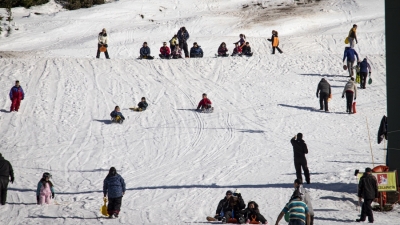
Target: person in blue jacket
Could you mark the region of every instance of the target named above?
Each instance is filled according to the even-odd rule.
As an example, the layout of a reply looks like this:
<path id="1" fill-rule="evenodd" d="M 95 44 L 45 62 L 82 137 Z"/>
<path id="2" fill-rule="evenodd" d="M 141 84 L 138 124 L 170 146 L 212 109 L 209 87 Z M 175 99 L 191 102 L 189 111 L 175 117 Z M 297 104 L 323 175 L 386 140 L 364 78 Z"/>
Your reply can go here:
<path id="1" fill-rule="evenodd" d="M 114 112 L 113 110 L 110 114 L 110 115 L 112 119 L 110 119 L 114 122 L 122 123 L 125 119 L 125 118 L 120 111 L 120 110 L 119 106 L 115 106 Z"/>
<path id="2" fill-rule="evenodd" d="M 144 42 L 142 48 L 140 48 L 140 58 L 143 59 L 153 59 L 154 57 L 150 55 L 151 53 L 150 49 L 147 45 L 147 42 Z"/>
<path id="3" fill-rule="evenodd" d="M 14 111 L 18 112 L 21 100 L 25 99 L 24 98 L 24 92 L 18 80 L 15 81 L 15 86 L 12 87 L 9 93 L 9 96 L 12 103 L 11 102 L 10 112 Z"/>
<path id="4" fill-rule="evenodd" d="M 195 43 L 194 41 L 193 46 L 190 51 L 190 57 L 193 58 L 202 58 L 203 56 L 203 49 L 202 51 L 201 46 L 198 45 L 196 41 Z"/>
<path id="5" fill-rule="evenodd" d="M 110 218 L 114 217 L 118 217 L 120 210 L 122 202 L 122 198 L 125 193 L 126 189 L 125 181 L 124 180 L 117 172 L 115 167 L 111 167 L 108 174 L 104 180 L 103 185 L 103 191 L 104 197 L 105 199 L 108 195 L 108 201 L 107 210 Z"/>
<path id="6" fill-rule="evenodd" d="M 367 58 L 364 58 L 362 62 L 360 64 L 360 75 L 361 81 L 360 83 L 361 89 L 365 89 L 366 87 L 366 81 L 368 73 L 369 73 L 369 76 L 371 76 L 371 69 L 370 65 L 367 61 Z"/>
<path id="7" fill-rule="evenodd" d="M 354 49 L 349 47 L 345 47 L 345 49 L 343 59 L 343 64 L 345 60 L 347 57 L 347 66 L 349 74 L 349 77 L 353 77 L 354 73 L 353 66 L 354 68 L 355 57 L 357 57 L 357 61 L 359 61 L 359 57 L 357 53 Z"/>

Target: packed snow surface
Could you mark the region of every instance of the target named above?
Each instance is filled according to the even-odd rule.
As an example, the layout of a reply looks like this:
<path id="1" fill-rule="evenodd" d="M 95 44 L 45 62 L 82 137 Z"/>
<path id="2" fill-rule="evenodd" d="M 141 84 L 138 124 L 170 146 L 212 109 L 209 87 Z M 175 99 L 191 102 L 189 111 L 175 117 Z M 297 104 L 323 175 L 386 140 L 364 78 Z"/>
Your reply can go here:
<path id="1" fill-rule="evenodd" d="M 315 224 L 347 224 L 359 217 L 354 170 L 385 163 L 384 147 L 375 143 L 381 117 L 386 114 L 384 0 L 323 0 L 304 5 L 295 5 L 290 1 L 206 0 L 122 0 L 86 9 L 66 11 L 53 2 L 29 9 L 15 8 L 10 37 L 3 33 L 0 39 L 0 86 L 2 90 L 0 120 L 0 153 L 14 165 L 15 183 L 9 185 L 8 204 L 0 207 L 0 224 L 202 224 L 207 216 L 213 216 L 218 203 L 227 190 L 239 189 L 246 203 L 252 199 L 258 203 L 262 213 L 272 225 L 292 193 L 295 176 L 291 138 L 301 131 L 310 151 L 307 156 L 312 182 L 305 187 L 310 190 L 315 212 Z M 361 58 L 367 57 L 372 67 L 373 84 L 358 90 L 356 115 L 345 114 L 345 100 L 340 97 L 349 74 L 342 69 L 344 39 L 355 22 L 358 26 L 358 43 L 355 47 Z M 100 214 L 103 180 L 111 166 L 115 166 L 126 182 L 127 190 L 123 200 L 120 219 L 108 220 Z M 189 48 L 196 40 L 202 47 L 206 55 L 201 59 L 160 60 L 157 53 L 163 41 L 168 41 L 184 25 L 190 33 Z M 51 172 L 56 192 L 55 205 L 36 206 L 35 189 L 43 172 Z M 219 44 L 224 41 L 231 53 L 240 33 L 245 33 L 254 53 L 253 57 L 213 58 Z M 329 105 L 330 113 L 319 111 L 319 101 L 315 94 L 318 83 L 324 76 L 332 86 L 333 98 Z M 18 113 L 8 113 L 10 103 L 8 92 L 16 79 L 20 80 L 26 96 Z M 98 33 L 105 27 L 109 35 L 109 52 L 111 59 L 95 59 Z M 375 224 L 400 224 L 400 210 L 397 205 L 394 210 L 386 213 L 374 212 Z M 207 93 L 215 109 L 213 114 L 203 114 L 194 112 L 203 92 Z M 271 55 L 270 35 L 273 29 L 279 32 L 282 54 Z M 155 59 L 151 61 L 137 60 L 139 49 L 144 41 L 148 42 Z M 111 124 L 109 114 L 118 104 L 127 120 L 122 124 Z M 127 109 L 136 105 L 144 95 L 150 104 L 146 112 L 134 112 Z M 371 136 L 373 160 L 371 154 L 367 124 Z"/>

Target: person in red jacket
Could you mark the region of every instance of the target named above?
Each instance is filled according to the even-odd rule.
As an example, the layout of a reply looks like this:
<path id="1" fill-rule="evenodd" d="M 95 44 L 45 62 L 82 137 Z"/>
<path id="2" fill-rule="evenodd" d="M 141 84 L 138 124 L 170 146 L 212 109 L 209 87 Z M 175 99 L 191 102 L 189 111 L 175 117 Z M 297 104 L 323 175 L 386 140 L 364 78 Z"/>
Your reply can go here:
<path id="1" fill-rule="evenodd" d="M 235 45 L 235 49 L 234 47 L 233 52 L 231 56 L 236 56 L 237 55 L 241 56 L 242 52 L 242 48 L 237 44 L 239 43 L 234 43 Z"/>
<path id="2" fill-rule="evenodd" d="M 9 95 L 10 99 L 12 102 L 10 109 L 10 112 L 15 111 L 19 112 L 18 111 L 20 104 L 21 100 L 25 99 L 24 98 L 24 92 L 21 86 L 20 85 L 18 79 L 15 83 L 15 86 L 11 88 Z"/>
<path id="3" fill-rule="evenodd" d="M 170 48 L 168 47 L 166 42 L 164 42 L 162 47 L 160 49 L 160 54 L 161 52 L 160 56 L 159 54 L 160 58 L 165 58 L 169 59 L 170 57 Z"/>
<path id="4" fill-rule="evenodd" d="M 200 110 L 206 109 L 210 109 L 211 107 L 212 102 L 207 98 L 207 94 L 205 93 L 203 93 L 202 97 L 204 98 L 200 101 L 198 105 L 197 110 L 202 109 Z"/>

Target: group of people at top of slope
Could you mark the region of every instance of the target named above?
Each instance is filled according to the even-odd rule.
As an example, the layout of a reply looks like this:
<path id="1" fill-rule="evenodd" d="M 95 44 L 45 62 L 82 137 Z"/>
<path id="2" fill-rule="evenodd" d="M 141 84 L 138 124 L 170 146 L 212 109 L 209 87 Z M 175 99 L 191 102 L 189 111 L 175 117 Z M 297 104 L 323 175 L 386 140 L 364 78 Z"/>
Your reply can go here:
<path id="1" fill-rule="evenodd" d="M 169 47 L 167 46 L 167 42 L 163 42 L 163 44 L 160 48 L 160 52 L 159 57 L 163 59 L 168 59 L 172 58 L 175 59 L 182 58 L 182 51 L 183 49 L 186 58 L 202 58 L 204 54 L 202 49 L 200 45 L 196 42 L 194 42 L 189 54 L 187 42 L 190 36 L 186 28 L 182 26 L 177 33 L 173 36 L 169 42 Z M 235 46 L 231 55 L 232 56 L 251 56 L 254 54 L 251 50 L 250 43 L 246 41 L 246 37 L 244 34 L 240 34 L 239 36 L 240 40 L 234 43 Z M 107 33 L 104 27 L 98 36 L 98 48 L 96 58 L 100 58 L 100 52 L 104 52 L 107 59 L 110 59 L 107 48 L 108 46 L 108 38 Z M 279 41 L 278 32 L 275 30 L 273 30 L 271 39 L 266 39 L 272 43 L 272 54 L 275 54 L 275 49 L 277 49 L 279 53 L 284 53 L 279 47 Z M 147 42 L 144 42 L 139 52 L 140 54 L 139 58 L 144 59 L 154 59 L 154 56 L 151 56 L 151 51 L 149 46 Z M 225 57 L 229 56 L 227 48 L 225 42 L 222 42 L 218 48 L 216 56 L 221 57 Z"/>
<path id="2" fill-rule="evenodd" d="M 367 75 L 371 76 L 371 67 L 366 57 L 360 62 L 358 54 L 354 49 L 355 43 L 358 43 L 356 32 L 357 28 L 357 24 L 354 24 L 349 33 L 348 38 L 350 46 L 345 48 L 343 59 L 343 64 L 347 57 L 347 67 L 349 74 L 350 79 L 346 84 L 342 93 L 342 98 L 346 97 L 346 112 L 350 114 L 354 113 L 352 105 L 353 105 L 353 100 L 356 100 L 357 96 L 357 87 L 354 76 L 354 68 L 358 74 L 359 72 L 360 82 L 360 89 L 366 89 Z M 328 100 L 332 94 L 330 85 L 326 79 L 322 78 L 318 84 L 316 96 L 319 97 L 320 105 L 320 110 L 325 110 L 325 112 L 329 112 L 328 105 Z M 357 57 L 357 64 L 355 67 L 354 64 Z"/>

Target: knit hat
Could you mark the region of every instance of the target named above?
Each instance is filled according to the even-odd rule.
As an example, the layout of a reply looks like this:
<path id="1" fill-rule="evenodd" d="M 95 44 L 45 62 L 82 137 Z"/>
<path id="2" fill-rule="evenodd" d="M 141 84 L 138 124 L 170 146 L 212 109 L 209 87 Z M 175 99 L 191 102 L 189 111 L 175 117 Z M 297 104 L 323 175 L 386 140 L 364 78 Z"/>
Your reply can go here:
<path id="1" fill-rule="evenodd" d="M 237 188 L 233 194 L 235 196 L 239 195 L 240 194 L 240 190 L 238 189 Z"/>
<path id="2" fill-rule="evenodd" d="M 372 172 L 372 169 L 368 167 L 365 169 L 365 172 Z"/>
<path id="3" fill-rule="evenodd" d="M 116 174 L 116 168 L 115 167 L 111 167 L 109 171 L 109 174 L 114 175 Z"/>

